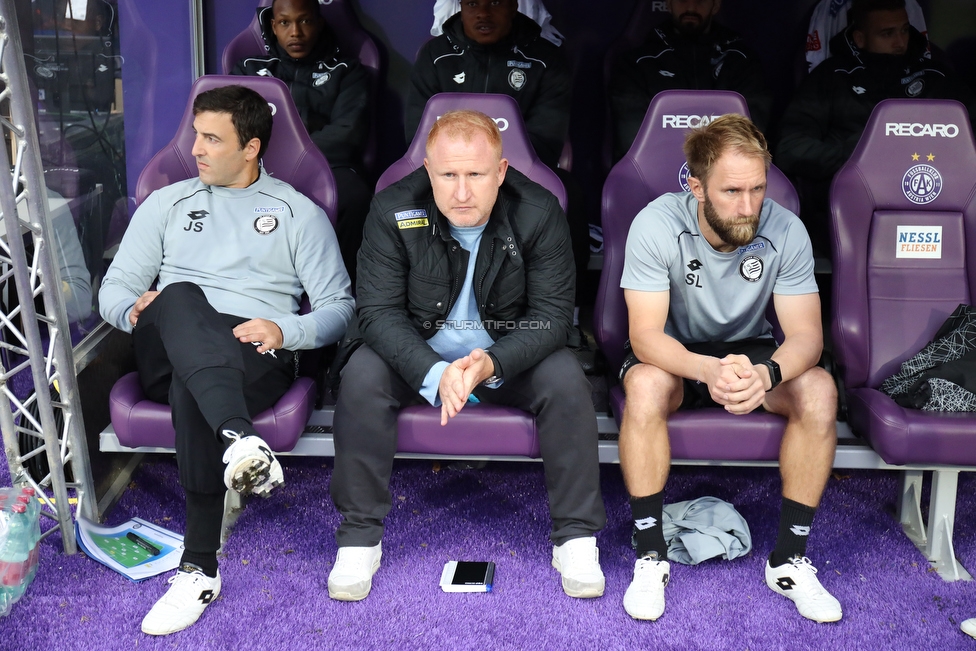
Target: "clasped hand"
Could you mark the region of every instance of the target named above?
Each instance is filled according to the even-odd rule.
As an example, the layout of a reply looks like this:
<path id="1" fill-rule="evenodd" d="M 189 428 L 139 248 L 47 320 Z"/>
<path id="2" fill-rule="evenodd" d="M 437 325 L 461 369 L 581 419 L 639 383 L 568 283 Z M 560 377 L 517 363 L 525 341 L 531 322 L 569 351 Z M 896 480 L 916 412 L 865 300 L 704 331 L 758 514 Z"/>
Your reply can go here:
<path id="1" fill-rule="evenodd" d="M 457 415 L 467 402 L 469 396 L 475 387 L 494 374 L 494 365 L 491 359 L 483 349 L 477 348 L 468 355 L 453 362 L 447 367 L 441 377 L 439 385 L 439 395 L 442 403 L 441 412 L 441 426 L 447 425 L 448 419 Z"/>
<path id="2" fill-rule="evenodd" d="M 725 407 L 726 411 L 738 415 L 747 414 L 763 404 L 766 392 L 762 374 L 745 355 L 728 355 L 721 359 L 713 359 L 703 365 L 704 376 L 703 380 L 707 383 L 712 400 Z"/>

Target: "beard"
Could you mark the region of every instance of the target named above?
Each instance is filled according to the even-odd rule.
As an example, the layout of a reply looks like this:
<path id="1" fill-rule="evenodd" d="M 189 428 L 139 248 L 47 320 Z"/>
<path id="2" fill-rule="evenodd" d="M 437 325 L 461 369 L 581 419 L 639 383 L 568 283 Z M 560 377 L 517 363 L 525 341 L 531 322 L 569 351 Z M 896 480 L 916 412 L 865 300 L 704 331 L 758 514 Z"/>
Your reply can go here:
<path id="1" fill-rule="evenodd" d="M 703 212 L 707 223 L 720 239 L 728 245 L 739 247 L 747 245 L 752 242 L 758 229 L 759 221 L 759 214 L 744 217 L 740 216 L 734 219 L 724 220 L 718 215 L 706 191 L 703 206 Z"/>
<path id="2" fill-rule="evenodd" d="M 706 18 L 699 14 L 694 12 L 686 12 L 673 21 L 678 32 L 687 37 L 695 37 L 707 31 L 711 21 L 710 17 Z M 699 19 L 697 22 L 685 22 L 683 19 L 687 16 L 693 16 Z"/>

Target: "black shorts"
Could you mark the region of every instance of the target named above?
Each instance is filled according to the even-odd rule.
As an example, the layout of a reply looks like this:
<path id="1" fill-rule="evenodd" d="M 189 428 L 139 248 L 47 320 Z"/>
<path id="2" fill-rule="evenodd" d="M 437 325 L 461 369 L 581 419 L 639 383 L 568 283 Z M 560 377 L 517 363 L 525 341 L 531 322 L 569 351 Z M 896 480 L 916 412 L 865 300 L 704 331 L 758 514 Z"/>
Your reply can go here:
<path id="1" fill-rule="evenodd" d="M 730 354 L 739 354 L 747 356 L 754 365 L 771 358 L 778 345 L 774 339 L 770 338 L 753 338 L 731 342 L 705 342 L 685 344 L 685 348 L 692 353 L 722 358 Z M 684 379 L 683 400 L 678 410 L 687 410 L 711 407 L 722 407 L 711 399 L 707 384 Z M 625 345 L 626 355 L 618 376 L 621 386 L 626 373 L 635 365 L 641 363 L 633 352 L 629 340 Z"/>

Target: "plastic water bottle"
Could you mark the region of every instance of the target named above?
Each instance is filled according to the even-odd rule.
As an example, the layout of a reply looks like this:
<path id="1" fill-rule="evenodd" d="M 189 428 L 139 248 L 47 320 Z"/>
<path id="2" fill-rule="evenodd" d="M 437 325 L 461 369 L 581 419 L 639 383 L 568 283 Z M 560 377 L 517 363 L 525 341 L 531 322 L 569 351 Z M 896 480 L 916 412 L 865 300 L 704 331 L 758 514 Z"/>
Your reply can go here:
<path id="1" fill-rule="evenodd" d="M 0 550 L 0 583 L 5 591 L 9 591 L 12 604 L 21 598 L 26 588 L 29 572 L 29 534 L 27 526 L 26 507 L 23 503 L 15 502 L 9 509 L 7 538 L 3 546 Z"/>
<path id="2" fill-rule="evenodd" d="M 39 503 L 34 497 L 34 490 L 28 487 L 23 489 L 17 499 L 18 503 L 23 503 L 26 508 L 26 522 L 29 551 L 28 560 L 28 576 L 25 587 L 31 583 L 36 575 L 39 561 L 39 544 L 40 540 L 39 517 Z"/>
<path id="3" fill-rule="evenodd" d="M 4 549 L 9 528 L 8 524 L 9 518 L 9 514 L 5 512 L 2 507 L 5 501 L 6 495 L 1 493 L 0 496 L 5 499 L 0 499 L 0 550 Z M 7 615 L 11 609 L 13 601 L 11 592 L 0 581 L 0 617 Z"/>

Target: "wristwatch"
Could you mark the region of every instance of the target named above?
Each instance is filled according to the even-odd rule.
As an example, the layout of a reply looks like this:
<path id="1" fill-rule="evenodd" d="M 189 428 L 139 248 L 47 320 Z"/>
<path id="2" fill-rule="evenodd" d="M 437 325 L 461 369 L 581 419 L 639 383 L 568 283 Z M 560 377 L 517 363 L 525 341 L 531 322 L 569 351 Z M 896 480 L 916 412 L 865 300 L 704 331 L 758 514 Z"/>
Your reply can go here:
<path id="1" fill-rule="evenodd" d="M 481 385 L 489 388 L 497 388 L 499 382 L 501 382 L 502 378 L 496 375 L 493 375 L 482 382 L 481 381 Z"/>
<path id="2" fill-rule="evenodd" d="M 777 362 L 771 359 L 768 359 L 760 363 L 767 367 L 771 384 L 769 391 L 773 389 L 781 383 L 782 379 L 781 369 Z"/>

